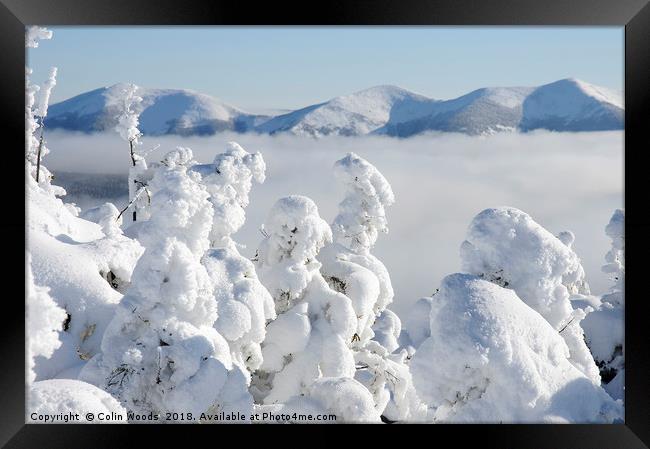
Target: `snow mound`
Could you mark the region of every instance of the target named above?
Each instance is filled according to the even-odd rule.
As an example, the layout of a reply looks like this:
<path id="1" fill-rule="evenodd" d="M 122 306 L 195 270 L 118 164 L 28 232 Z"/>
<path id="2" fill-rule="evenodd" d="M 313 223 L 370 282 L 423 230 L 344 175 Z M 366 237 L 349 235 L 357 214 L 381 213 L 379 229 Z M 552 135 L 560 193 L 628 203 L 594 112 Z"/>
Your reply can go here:
<path id="1" fill-rule="evenodd" d="M 35 285 L 32 271 L 31 256 L 27 252 L 27 271 L 26 278 L 27 300 L 27 314 L 28 356 L 28 381 L 33 382 L 36 377 L 34 370 L 34 357 L 39 356 L 49 358 L 62 344 L 59 338 L 59 334 L 66 319 L 66 312 L 56 304 L 49 294 L 49 288 Z"/>
<path id="2" fill-rule="evenodd" d="M 361 384 L 353 379 L 347 378 L 338 378 L 324 377 L 314 382 L 309 391 L 309 397 L 319 401 L 329 413 L 337 414 L 337 422 L 379 422 L 380 418 L 374 406 L 373 398 L 367 389 Z"/>
<path id="3" fill-rule="evenodd" d="M 54 379 L 35 382 L 30 386 L 27 410 L 28 421 L 37 422 L 43 422 L 46 417 L 48 422 L 67 423 L 65 417 L 77 413 L 81 414 L 79 423 L 87 422 L 84 415 L 91 412 L 97 417 L 101 414 L 112 417 L 108 420 L 95 420 L 94 423 L 103 422 L 126 422 L 127 415 L 125 410 L 116 399 L 104 391 L 88 383 L 76 380 L 62 379 Z"/>
<path id="4" fill-rule="evenodd" d="M 36 357 L 34 369 L 37 381 L 56 377 L 75 378 L 85 362 L 99 352 L 102 336 L 124 291 L 128 286 L 133 268 L 143 249 L 137 242 L 122 235 L 109 226 L 115 233 L 106 236 L 99 225 L 75 216 L 76 211 L 65 205 L 61 200 L 42 188 L 30 177 L 28 181 L 27 201 L 30 218 L 27 231 L 32 260 L 34 283 L 49 288 L 50 294 L 60 308 L 64 309 L 67 315 L 62 321 L 63 330 L 60 334 L 61 346 L 47 359 Z"/>
<path id="5" fill-rule="evenodd" d="M 569 360 L 569 349 L 561 336 L 536 312 L 519 299 L 515 292 L 474 276 L 465 274 L 453 274 L 443 280 L 439 292 L 432 301 L 430 320 L 431 337 L 422 344 L 411 360 L 411 368 L 418 394 L 434 411 L 434 420 L 444 422 L 611 422 L 622 417 L 621 405 L 610 398 L 605 392 L 571 364 Z"/>

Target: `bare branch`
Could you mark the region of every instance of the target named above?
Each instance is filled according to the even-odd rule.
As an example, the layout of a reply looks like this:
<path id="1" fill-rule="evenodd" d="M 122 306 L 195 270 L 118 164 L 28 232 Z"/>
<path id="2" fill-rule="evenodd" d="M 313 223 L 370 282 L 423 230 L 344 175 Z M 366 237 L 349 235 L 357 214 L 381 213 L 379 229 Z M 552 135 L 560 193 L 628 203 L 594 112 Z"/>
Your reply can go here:
<path id="1" fill-rule="evenodd" d="M 128 210 L 139 197 L 142 193 L 144 191 L 146 191 L 150 202 L 150 195 L 148 191 L 148 189 L 145 185 L 138 190 L 134 196 L 132 200 L 130 200 L 128 204 L 121 210 L 119 214 L 116 218 L 116 221 L 118 221 L 125 211 Z"/>

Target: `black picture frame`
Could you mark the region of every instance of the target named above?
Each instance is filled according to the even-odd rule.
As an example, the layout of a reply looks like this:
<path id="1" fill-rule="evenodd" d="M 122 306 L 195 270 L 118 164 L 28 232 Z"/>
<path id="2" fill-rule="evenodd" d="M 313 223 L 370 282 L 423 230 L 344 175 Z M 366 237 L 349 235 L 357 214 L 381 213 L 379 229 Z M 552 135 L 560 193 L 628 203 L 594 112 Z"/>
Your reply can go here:
<path id="1" fill-rule="evenodd" d="M 599 425 L 453 425 L 416 426 L 425 436 L 421 444 L 440 445 L 444 441 L 455 441 L 454 445 L 472 440 L 486 447 L 547 448 L 646 448 L 650 443 L 650 333 L 644 285 L 646 276 L 644 258 L 650 256 L 650 214 L 648 204 L 647 166 L 643 163 L 649 140 L 643 136 L 650 126 L 650 5 L 647 0 L 454 0 L 434 1 L 416 0 L 332 1 L 320 4 L 267 2 L 263 3 L 154 0 L 0 0 L 0 58 L 2 65 L 0 100 L 3 158 L 7 166 L 0 177 L 6 195 L 0 228 L 4 258 L 0 285 L 22 285 L 18 280 L 24 273 L 24 264 L 18 263 L 26 250 L 19 236 L 25 233 L 25 202 L 18 192 L 24 183 L 24 172 L 9 167 L 25 167 L 18 147 L 24 145 L 24 72 L 25 62 L 24 29 L 26 25 L 416 25 L 612 25 L 625 27 L 625 192 L 627 252 L 626 301 L 626 402 L 625 424 Z M 172 433 L 189 434 L 182 442 L 187 446 L 207 436 L 217 445 L 217 437 L 227 430 L 228 438 L 254 433 L 271 441 L 280 431 L 289 442 L 295 432 L 307 428 L 311 439 L 325 440 L 330 437 L 332 428 L 265 426 L 208 426 L 40 425 L 24 423 L 25 391 L 25 336 L 21 288 L 11 293 L 8 286 L 2 290 L 3 318 L 0 322 L 0 373 L 1 397 L 0 442 L 8 448 L 77 447 L 129 447 L 136 444 L 130 435 L 136 432 L 151 438 L 162 438 L 171 443 Z M 378 426 L 371 431 L 352 429 L 358 444 L 371 444 L 370 440 L 396 431 L 412 437 L 413 426 Z"/>

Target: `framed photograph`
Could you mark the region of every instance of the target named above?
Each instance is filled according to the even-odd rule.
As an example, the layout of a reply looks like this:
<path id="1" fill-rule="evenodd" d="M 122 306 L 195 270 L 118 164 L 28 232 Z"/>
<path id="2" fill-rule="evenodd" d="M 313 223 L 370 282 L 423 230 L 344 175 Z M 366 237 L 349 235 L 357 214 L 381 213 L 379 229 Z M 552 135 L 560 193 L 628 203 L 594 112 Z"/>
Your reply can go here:
<path id="1" fill-rule="evenodd" d="M 377 424 L 369 434 L 413 428 L 464 443 L 471 437 L 498 448 L 646 448 L 650 441 L 649 336 L 643 286 L 650 228 L 645 181 L 650 68 L 650 7 L 647 0 L 553 2 L 473 1 L 336 2 L 320 6 L 153 1 L 131 2 L 2 0 L 0 15 L 5 74 L 1 89 L 6 144 L 5 197 L 6 288 L 1 375 L 4 418 L 0 424 L 0 442 L 8 447 L 130 447 L 132 431 L 166 436 L 171 432 L 232 432 L 228 438 L 244 438 L 250 428 L 267 440 L 273 432 L 316 424 Z"/>

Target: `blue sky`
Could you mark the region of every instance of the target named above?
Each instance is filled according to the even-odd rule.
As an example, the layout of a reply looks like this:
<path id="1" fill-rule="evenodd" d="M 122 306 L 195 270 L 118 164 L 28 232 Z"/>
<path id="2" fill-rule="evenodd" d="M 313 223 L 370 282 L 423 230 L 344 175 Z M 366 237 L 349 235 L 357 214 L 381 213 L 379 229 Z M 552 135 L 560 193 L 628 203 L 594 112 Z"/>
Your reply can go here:
<path id="1" fill-rule="evenodd" d="M 37 82 L 45 80 L 49 66 L 59 67 L 58 83 L 53 92 L 52 103 L 95 88 L 125 81 L 148 87 L 192 89 L 215 96 L 228 103 L 246 109 L 279 108 L 297 108 L 376 85 L 394 84 L 437 99 L 453 98 L 480 87 L 495 86 L 539 85 L 567 77 L 573 77 L 614 89 L 623 89 L 624 49 L 624 29 L 619 27 L 271 27 L 52 27 L 54 38 L 28 51 L 28 65 L 34 69 L 33 79 Z"/>

